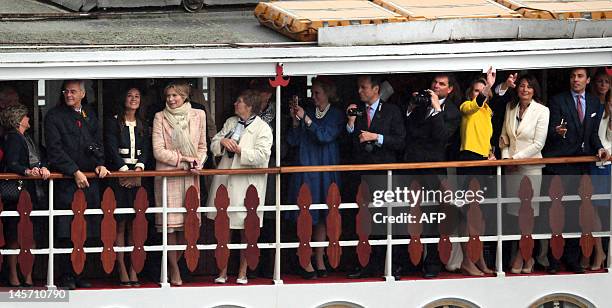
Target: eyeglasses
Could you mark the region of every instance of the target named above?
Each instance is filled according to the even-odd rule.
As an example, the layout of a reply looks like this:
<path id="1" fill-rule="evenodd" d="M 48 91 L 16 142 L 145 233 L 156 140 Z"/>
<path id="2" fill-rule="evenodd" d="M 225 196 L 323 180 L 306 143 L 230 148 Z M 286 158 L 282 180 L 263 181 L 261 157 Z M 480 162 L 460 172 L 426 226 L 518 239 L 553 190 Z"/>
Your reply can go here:
<path id="1" fill-rule="evenodd" d="M 69 94 L 75 95 L 76 94 L 81 91 L 77 90 L 70 90 L 64 89 L 66 90 L 62 90 L 62 92 L 64 95 Z"/>

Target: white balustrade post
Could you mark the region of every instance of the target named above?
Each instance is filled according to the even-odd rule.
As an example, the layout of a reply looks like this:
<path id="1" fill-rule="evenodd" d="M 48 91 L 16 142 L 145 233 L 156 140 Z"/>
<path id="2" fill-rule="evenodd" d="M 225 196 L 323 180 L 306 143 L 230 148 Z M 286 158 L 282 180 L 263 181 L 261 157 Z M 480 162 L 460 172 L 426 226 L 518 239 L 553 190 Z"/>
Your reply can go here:
<path id="1" fill-rule="evenodd" d="M 503 262 L 502 258 L 503 254 L 502 248 L 503 244 L 502 238 L 503 234 L 502 229 L 502 204 L 501 200 L 502 196 L 502 168 L 498 165 L 496 168 L 496 183 L 497 207 L 497 240 L 496 259 L 497 277 L 504 277 L 505 275 L 503 268 Z"/>
<path id="2" fill-rule="evenodd" d="M 392 265 L 393 246 L 392 241 L 393 238 L 392 233 L 392 225 L 387 218 L 386 229 L 386 236 L 387 244 L 386 242 L 385 269 L 385 281 L 394 281 Z M 393 191 L 392 184 L 392 179 L 393 173 L 390 169 L 387 172 L 387 191 Z M 393 203 L 385 202 L 387 210 L 386 214 L 390 218 L 392 214 Z"/>
<path id="3" fill-rule="evenodd" d="M 167 214 L 168 204 L 167 177 L 162 177 L 162 240 L 162 259 L 161 278 L 160 285 L 163 287 L 169 287 L 170 285 L 168 282 L 168 212 Z"/>
<path id="4" fill-rule="evenodd" d="M 56 286 L 54 284 L 54 199 L 54 180 L 50 178 L 49 183 L 48 192 L 48 206 L 49 210 L 48 219 L 48 249 L 49 247 L 48 260 L 47 286 L 46 284 L 47 289 L 56 289 Z"/>
<path id="5" fill-rule="evenodd" d="M 280 245 L 281 241 L 281 213 L 280 209 L 281 199 L 281 176 L 278 172 L 275 176 L 275 207 L 276 205 L 275 214 L 275 249 L 274 272 L 274 284 L 284 284 L 280 277 L 281 265 L 281 249 Z M 276 100 L 275 131 L 275 166 L 280 168 L 281 162 L 281 151 L 280 147 L 281 129 L 280 113 L 281 109 L 281 86 L 276 86 Z"/>

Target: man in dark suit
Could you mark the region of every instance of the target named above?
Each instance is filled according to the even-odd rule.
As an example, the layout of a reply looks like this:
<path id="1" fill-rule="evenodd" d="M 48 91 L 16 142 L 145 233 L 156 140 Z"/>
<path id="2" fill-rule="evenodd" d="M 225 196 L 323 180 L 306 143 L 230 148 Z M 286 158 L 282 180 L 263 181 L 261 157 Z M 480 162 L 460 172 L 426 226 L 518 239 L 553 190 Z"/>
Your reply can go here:
<path id="1" fill-rule="evenodd" d="M 573 68 L 570 74 L 570 91 L 561 93 L 553 97 L 549 105 L 550 117 L 547 139 L 543 152 L 543 157 L 554 157 L 596 155 L 601 159 L 607 159 L 609 154 L 603 147 L 598 134 L 598 130 L 601 117 L 599 113 L 600 105 L 597 98 L 586 92 L 586 88 L 590 80 L 587 68 Z M 589 166 L 585 164 L 555 164 L 547 165 L 543 172 L 548 175 L 575 175 L 567 177 L 562 177 L 566 195 L 576 194 L 579 183 L 579 175 L 588 174 Z M 585 270 L 580 266 L 579 261 L 580 254 L 577 239 L 567 239 L 563 257 L 569 270 L 582 274 Z M 559 269 L 559 263 L 549 252 L 549 273 L 556 273 Z M 565 216 L 576 220 L 578 216 L 577 212 Z M 547 181 L 543 181 L 544 185 L 543 191 L 549 191 Z"/>
<path id="2" fill-rule="evenodd" d="M 397 162 L 401 151 L 404 147 L 405 133 L 402 116 L 399 108 L 395 105 L 386 103 L 380 99 L 380 89 L 381 81 L 378 77 L 365 75 L 358 78 L 358 91 L 362 105 L 350 104 L 347 109 L 347 123 L 346 128 L 351 146 L 352 162 L 358 164 L 372 164 L 393 163 Z M 366 269 L 359 268 L 347 277 L 351 278 L 368 277 L 380 271 L 383 267 L 385 258 L 384 247 L 376 246 L 373 249 L 373 255 Z M 385 171 L 367 173 L 368 175 L 385 174 Z M 357 112 L 361 115 L 351 115 Z M 359 175 L 366 175 L 365 171 Z"/>
<path id="3" fill-rule="evenodd" d="M 432 81 L 430 89 L 426 91 L 430 98 L 429 102 L 413 98 L 406 112 L 406 147 L 403 162 L 436 162 L 448 160 L 452 138 L 457 137 L 461 116 L 456 104 L 452 103 L 448 96 L 456 90 L 455 78 L 451 75 L 442 73 L 435 76 Z M 414 175 L 421 185 L 426 189 L 437 190 L 440 185 L 440 177 L 447 174 L 446 169 L 416 169 L 407 171 L 406 174 Z M 441 268 L 436 244 L 426 244 L 427 254 L 423 264 L 424 278 L 433 278 L 437 276 Z M 437 230 L 437 225 L 423 226 L 426 233 L 435 234 Z M 435 206 L 428 209 L 437 212 L 439 207 Z"/>
<path id="4" fill-rule="evenodd" d="M 49 164 L 52 170 L 74 178 L 75 179 L 57 180 L 54 195 L 54 205 L 56 210 L 70 210 L 74 194 L 78 189 L 82 189 L 86 196 L 87 208 L 100 208 L 99 186 L 97 179 L 87 179 L 83 172 L 95 172 L 100 179 L 111 173 L 104 167 L 104 151 L 102 145 L 102 133 L 99 129 L 97 117 L 91 108 L 83 102 L 86 94 L 83 80 L 71 80 L 65 82 L 59 104 L 48 112 L 45 119 L 45 139 L 47 148 Z M 91 287 L 89 283 L 79 278 L 71 269 L 70 254 L 60 254 L 58 265 L 62 274 L 60 281 L 60 287 L 70 289 Z M 62 248 L 71 247 L 71 216 L 57 216 L 55 226 L 57 234 L 58 247 Z M 94 223 L 100 217 L 87 217 L 88 238 L 94 237 L 99 234 L 99 224 Z"/>

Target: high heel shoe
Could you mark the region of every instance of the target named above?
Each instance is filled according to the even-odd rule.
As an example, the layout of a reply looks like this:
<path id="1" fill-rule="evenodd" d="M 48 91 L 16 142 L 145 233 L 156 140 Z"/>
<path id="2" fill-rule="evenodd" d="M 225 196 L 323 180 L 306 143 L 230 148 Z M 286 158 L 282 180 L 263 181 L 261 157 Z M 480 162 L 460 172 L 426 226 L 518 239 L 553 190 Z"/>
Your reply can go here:
<path id="1" fill-rule="evenodd" d="M 238 277 L 236 280 L 236 283 L 241 285 L 245 285 L 248 284 L 248 279 L 246 276 L 242 278 Z"/>
<path id="2" fill-rule="evenodd" d="M 524 274 L 530 274 L 533 272 L 533 268 L 535 263 L 535 260 L 532 258 L 530 258 L 524 265 L 521 272 Z"/>
<path id="3" fill-rule="evenodd" d="M 591 271 L 598 271 L 602 269 L 605 265 L 606 256 L 604 255 L 600 262 L 594 263 L 593 264 L 590 268 Z"/>
<path id="4" fill-rule="evenodd" d="M 521 257 L 517 255 L 517 256 L 514 261 L 510 270 L 511 273 L 514 274 L 519 274 L 522 272 L 523 266 L 523 261 L 522 257 Z"/>
<path id="5" fill-rule="evenodd" d="M 227 281 L 227 276 L 221 276 L 217 277 L 214 281 L 215 283 L 220 284 L 225 284 Z"/>

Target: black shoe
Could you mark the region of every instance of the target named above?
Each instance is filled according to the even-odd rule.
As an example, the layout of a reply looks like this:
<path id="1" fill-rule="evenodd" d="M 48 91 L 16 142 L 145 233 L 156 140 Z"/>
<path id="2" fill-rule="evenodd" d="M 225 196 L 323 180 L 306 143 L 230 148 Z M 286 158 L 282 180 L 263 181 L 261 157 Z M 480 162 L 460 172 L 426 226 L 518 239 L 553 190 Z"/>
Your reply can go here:
<path id="1" fill-rule="evenodd" d="M 399 267 L 394 269 L 392 274 L 395 280 L 397 281 L 401 280 L 402 268 L 403 267 Z"/>
<path id="2" fill-rule="evenodd" d="M 319 277 L 323 278 L 328 277 L 328 273 L 326 269 L 317 269 L 316 272 L 318 277 Z"/>
<path id="3" fill-rule="evenodd" d="M 256 279 L 258 276 L 257 270 L 247 270 L 247 278 L 250 279 Z"/>
<path id="4" fill-rule="evenodd" d="M 140 287 L 141 285 L 140 281 L 138 280 L 134 281 L 129 281 L 129 284 L 134 287 Z"/>
<path id="5" fill-rule="evenodd" d="M 75 278 L 74 280 L 75 282 L 75 286 L 79 288 L 91 288 L 91 283 L 83 279 L 79 278 Z"/>
<path id="6" fill-rule="evenodd" d="M 362 268 L 360 268 L 353 272 L 352 272 L 347 275 L 347 278 L 352 279 L 368 278 L 371 277 L 371 273 L 368 271 Z"/>
<path id="7" fill-rule="evenodd" d="M 558 266 L 549 266 L 547 269 L 547 273 L 549 274 L 553 274 L 553 275 L 558 273 L 559 269 L 558 270 Z"/>
<path id="8" fill-rule="evenodd" d="M 132 286 L 131 281 L 127 280 L 129 281 L 121 281 L 120 280 L 119 285 L 123 287 L 128 287 Z"/>
<path id="9" fill-rule="evenodd" d="M 70 276 L 65 276 L 60 279 L 59 286 L 62 289 L 71 290 L 75 290 L 76 288 L 76 283 L 74 277 Z"/>
<path id="10" fill-rule="evenodd" d="M 583 274 L 585 273 L 585 269 L 579 264 L 568 265 L 568 269 L 572 271 L 576 274 Z"/>
<path id="11" fill-rule="evenodd" d="M 314 270 L 311 272 L 310 272 L 303 270 L 301 276 L 304 279 L 309 280 L 316 279 L 317 277 L 317 272 L 318 271 Z"/>
<path id="12" fill-rule="evenodd" d="M 33 284 L 27 283 L 25 283 L 25 282 L 21 284 L 21 287 L 24 288 L 32 288 L 33 286 Z"/>
<path id="13" fill-rule="evenodd" d="M 432 279 L 438 277 L 438 273 L 436 272 L 431 271 L 427 271 L 423 273 L 423 278 L 428 279 Z"/>

